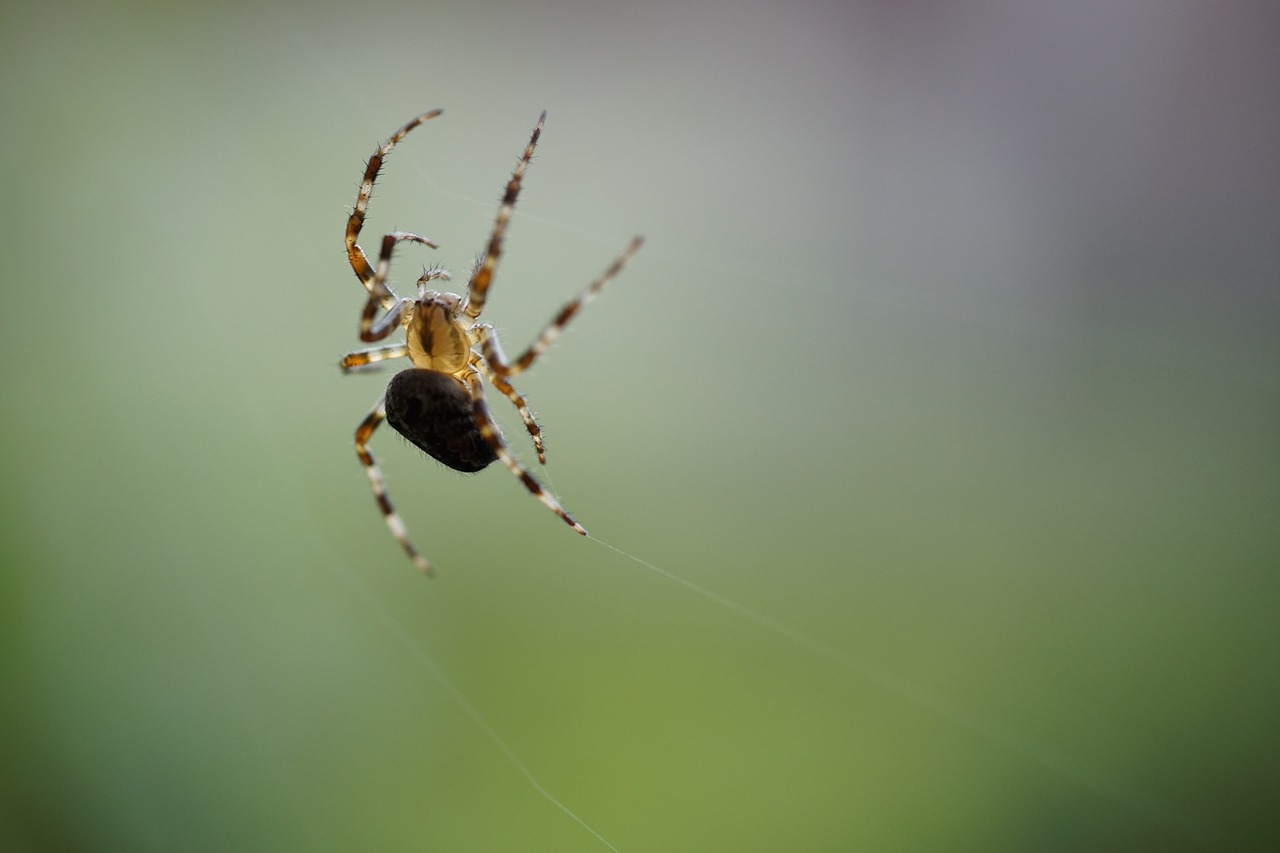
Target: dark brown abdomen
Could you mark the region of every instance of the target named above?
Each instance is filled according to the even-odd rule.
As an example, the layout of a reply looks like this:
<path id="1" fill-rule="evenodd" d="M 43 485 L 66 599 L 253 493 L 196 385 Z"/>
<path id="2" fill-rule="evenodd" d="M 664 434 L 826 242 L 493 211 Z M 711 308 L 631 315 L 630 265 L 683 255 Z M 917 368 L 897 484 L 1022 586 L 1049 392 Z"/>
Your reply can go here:
<path id="1" fill-rule="evenodd" d="M 448 374 L 417 368 L 399 372 L 389 383 L 385 397 L 386 418 L 389 425 L 415 445 L 443 464 L 461 472 L 481 471 L 498 457 L 476 427 L 471 397 L 461 382 Z"/>

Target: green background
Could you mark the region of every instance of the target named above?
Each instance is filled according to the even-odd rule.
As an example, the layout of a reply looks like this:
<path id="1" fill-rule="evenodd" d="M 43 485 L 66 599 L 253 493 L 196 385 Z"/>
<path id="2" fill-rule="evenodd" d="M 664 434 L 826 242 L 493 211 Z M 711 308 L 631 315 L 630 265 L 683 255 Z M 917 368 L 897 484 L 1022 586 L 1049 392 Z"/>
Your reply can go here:
<path id="1" fill-rule="evenodd" d="M 0 29 L 0 159 L 6 290 L 1 311 L 0 846 L 7 850 L 604 850 L 544 790 L 621 851 L 1275 849 L 1280 845 L 1280 296 L 1280 16 L 1272 3 L 475 2 L 464 4 L 6 4 Z M 485 241 L 501 187 L 540 110 L 550 114 L 486 312 L 514 353 L 639 231 L 649 240 L 638 258 L 521 383 L 548 432 L 548 482 L 596 537 L 688 583 L 569 532 L 499 467 L 469 478 L 438 467 L 388 430 L 373 442 L 399 509 L 439 576 L 421 579 L 386 532 L 352 448 L 351 433 L 390 375 L 340 376 L 336 359 L 353 348 L 363 292 L 345 262 L 340 235 L 367 155 L 406 119 L 435 106 L 446 112 L 396 149 L 374 199 L 365 244 L 398 227 L 436 238 L 439 252 L 404 247 L 392 282 L 404 293 L 427 262 L 464 272 Z M 494 400 L 518 453 L 532 459 L 512 409 Z"/>

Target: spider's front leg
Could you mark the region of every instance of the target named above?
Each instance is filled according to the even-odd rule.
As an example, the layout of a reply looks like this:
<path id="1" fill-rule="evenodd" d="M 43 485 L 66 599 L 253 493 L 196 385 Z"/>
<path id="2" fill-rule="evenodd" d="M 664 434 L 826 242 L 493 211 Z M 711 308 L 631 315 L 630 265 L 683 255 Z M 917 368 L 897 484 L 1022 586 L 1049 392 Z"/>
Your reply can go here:
<path id="1" fill-rule="evenodd" d="M 377 502 L 393 535 L 397 540 L 420 571 L 429 576 L 433 574 L 431 565 L 426 558 L 421 555 L 409 540 L 406 527 L 393 506 L 386 489 L 384 478 L 368 446 L 369 440 L 376 429 L 385 419 L 385 397 L 380 399 L 356 430 L 355 439 L 357 454 L 367 473 Z"/>
<path id="2" fill-rule="evenodd" d="M 464 312 L 468 318 L 474 320 L 480 316 L 486 303 L 488 289 L 501 256 L 504 236 L 520 191 L 524 175 L 533 155 L 546 119 L 546 112 L 543 110 L 505 190 L 485 254 L 473 269 L 469 282 Z"/>
<path id="3" fill-rule="evenodd" d="M 383 145 L 378 148 L 368 162 L 353 210 L 349 217 L 346 229 L 345 240 L 349 261 L 356 275 L 367 290 L 372 290 L 374 272 L 363 250 L 357 242 L 364 224 L 373 189 L 385 158 L 397 144 L 412 130 L 424 122 L 441 114 L 442 110 L 436 109 L 420 115 L 403 126 Z"/>
<path id="4" fill-rule="evenodd" d="M 398 298 L 386 284 L 392 253 L 397 242 L 404 241 L 418 242 L 436 249 L 436 244 L 418 235 L 407 232 L 394 232 L 384 236 L 378 263 L 374 277 L 369 286 L 369 296 L 362 311 L 359 323 L 359 336 L 362 341 L 375 342 L 384 339 L 399 325 L 405 308 L 412 304 L 412 300 Z M 378 319 L 377 314 L 380 307 L 385 308 L 387 312 Z M 447 273 L 442 273 L 443 277 L 447 277 Z"/>

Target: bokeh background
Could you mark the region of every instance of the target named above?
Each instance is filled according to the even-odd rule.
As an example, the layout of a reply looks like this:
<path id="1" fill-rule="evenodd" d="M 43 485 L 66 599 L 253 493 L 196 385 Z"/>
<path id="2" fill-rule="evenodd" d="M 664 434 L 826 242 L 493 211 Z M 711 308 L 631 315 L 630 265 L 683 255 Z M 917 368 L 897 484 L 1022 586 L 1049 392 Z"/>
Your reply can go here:
<path id="1" fill-rule="evenodd" d="M 1231 850 L 1280 848 L 1280 13 L 1271 2 L 559 2 L 373 3 L 354 4 L 6 3 L 0 28 L 0 158 L 4 255 L 0 396 L 0 846 L 7 850 L 603 850 L 606 844 L 556 806 L 556 799 L 617 850 Z M 414 538 L 439 567 L 434 581 L 418 577 L 387 533 L 352 449 L 351 433 L 390 375 L 339 376 L 336 359 L 354 347 L 362 292 L 345 261 L 340 237 L 366 156 L 406 119 L 434 106 L 446 112 L 396 149 L 374 199 L 366 245 L 393 227 L 424 232 L 443 248 L 401 253 L 394 284 L 409 289 L 424 263 L 443 262 L 461 274 L 484 243 L 501 187 L 540 110 L 550 111 L 487 312 L 514 351 L 640 231 L 645 250 L 522 383 L 549 434 L 548 482 L 600 541 L 576 538 L 498 467 L 469 478 L 439 468 L 388 430 L 374 444 Z M 531 455 L 508 406 L 494 404 L 526 461 Z"/>

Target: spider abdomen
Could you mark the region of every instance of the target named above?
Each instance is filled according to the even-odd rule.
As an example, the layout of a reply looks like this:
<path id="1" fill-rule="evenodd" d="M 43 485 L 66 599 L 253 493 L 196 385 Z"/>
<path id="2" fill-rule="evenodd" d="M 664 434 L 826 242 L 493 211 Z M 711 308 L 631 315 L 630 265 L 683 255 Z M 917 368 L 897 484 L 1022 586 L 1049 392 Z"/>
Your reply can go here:
<path id="1" fill-rule="evenodd" d="M 399 372 L 391 381 L 385 393 L 385 411 L 388 424 L 412 443 L 440 462 L 460 472 L 478 472 L 498 458 L 476 425 L 472 399 L 462 382 L 449 374 L 423 369 L 414 368 Z"/>

